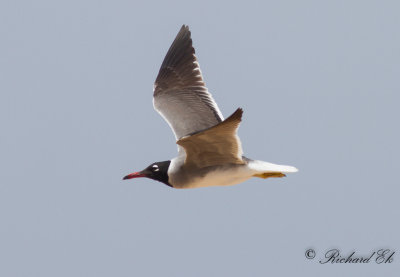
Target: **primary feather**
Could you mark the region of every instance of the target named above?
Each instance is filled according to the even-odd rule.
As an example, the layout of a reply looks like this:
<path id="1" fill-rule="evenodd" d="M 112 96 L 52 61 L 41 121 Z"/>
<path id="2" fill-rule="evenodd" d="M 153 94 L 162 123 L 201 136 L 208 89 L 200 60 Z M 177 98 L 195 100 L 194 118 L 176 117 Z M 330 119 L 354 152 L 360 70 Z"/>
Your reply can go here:
<path id="1" fill-rule="evenodd" d="M 207 89 L 203 80 L 199 65 L 197 61 L 192 43 L 191 34 L 187 26 L 183 25 L 168 51 L 160 69 L 154 85 L 154 92 L 153 99 L 154 107 L 168 123 L 172 129 L 177 140 L 188 135 L 214 126 L 224 119 L 216 103 Z"/>

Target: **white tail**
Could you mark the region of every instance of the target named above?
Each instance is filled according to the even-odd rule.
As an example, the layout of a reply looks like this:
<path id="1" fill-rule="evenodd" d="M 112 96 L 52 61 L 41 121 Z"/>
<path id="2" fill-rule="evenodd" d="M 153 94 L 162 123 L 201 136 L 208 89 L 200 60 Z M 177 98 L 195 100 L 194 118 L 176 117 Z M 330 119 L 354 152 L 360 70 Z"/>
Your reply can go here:
<path id="1" fill-rule="evenodd" d="M 262 178 L 275 177 L 282 177 L 286 176 L 282 173 L 293 173 L 298 171 L 298 169 L 292 166 L 274 164 L 262 161 L 258 161 L 256 160 L 254 161 L 250 161 L 249 166 L 253 171 L 254 169 L 254 174 L 253 176 Z"/>

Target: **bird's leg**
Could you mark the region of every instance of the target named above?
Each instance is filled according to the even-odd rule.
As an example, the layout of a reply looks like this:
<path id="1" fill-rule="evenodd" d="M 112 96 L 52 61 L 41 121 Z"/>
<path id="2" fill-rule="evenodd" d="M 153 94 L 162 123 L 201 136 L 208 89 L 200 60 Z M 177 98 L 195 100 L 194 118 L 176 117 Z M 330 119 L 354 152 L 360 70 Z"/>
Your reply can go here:
<path id="1" fill-rule="evenodd" d="M 264 173 L 252 175 L 255 177 L 263 178 L 264 179 L 269 178 L 273 178 L 286 177 L 286 175 L 280 172 L 267 172 L 269 173 Z"/>

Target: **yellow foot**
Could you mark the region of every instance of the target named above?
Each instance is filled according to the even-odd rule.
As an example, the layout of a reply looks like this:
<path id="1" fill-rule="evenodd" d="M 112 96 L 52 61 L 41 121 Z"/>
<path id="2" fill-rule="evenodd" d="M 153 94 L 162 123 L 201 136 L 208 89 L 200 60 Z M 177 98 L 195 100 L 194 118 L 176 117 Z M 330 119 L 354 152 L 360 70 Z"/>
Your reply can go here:
<path id="1" fill-rule="evenodd" d="M 268 173 L 264 173 L 252 175 L 255 177 L 264 178 L 262 179 L 271 178 L 285 177 L 286 175 L 280 172 L 272 172 Z"/>

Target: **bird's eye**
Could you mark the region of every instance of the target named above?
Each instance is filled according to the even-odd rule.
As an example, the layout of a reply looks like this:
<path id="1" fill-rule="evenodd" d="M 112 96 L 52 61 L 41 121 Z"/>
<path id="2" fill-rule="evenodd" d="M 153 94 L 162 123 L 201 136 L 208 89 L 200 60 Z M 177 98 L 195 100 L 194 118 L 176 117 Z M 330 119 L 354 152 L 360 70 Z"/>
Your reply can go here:
<path id="1" fill-rule="evenodd" d="M 152 167 L 152 171 L 159 171 L 159 169 L 157 165 L 153 165 Z"/>

